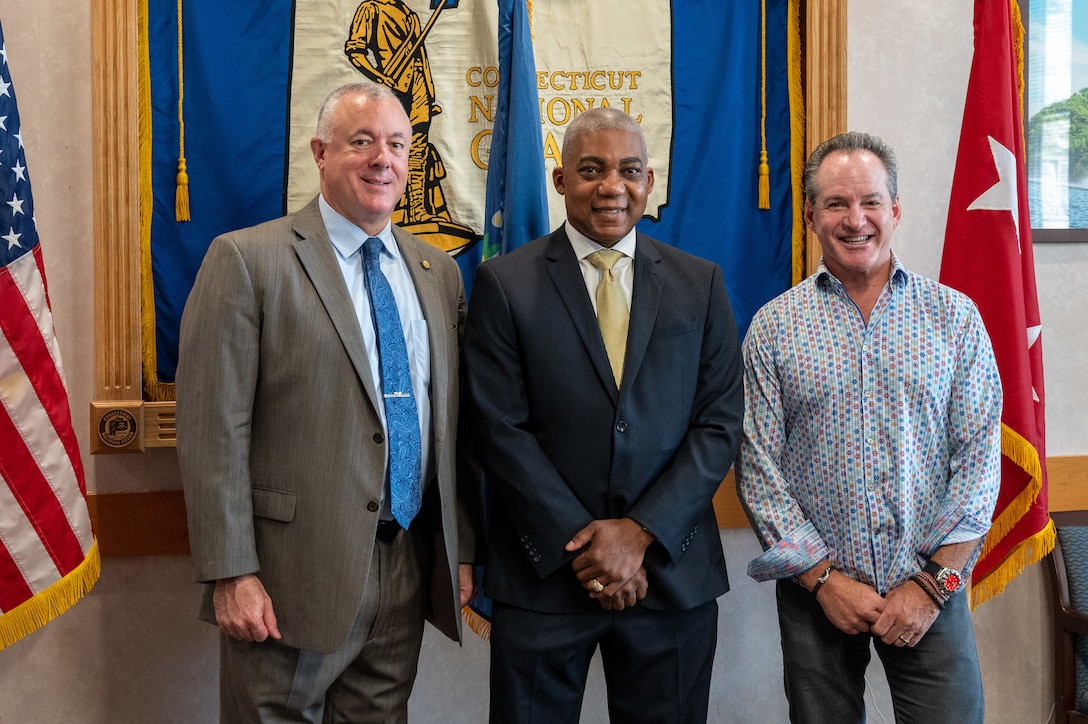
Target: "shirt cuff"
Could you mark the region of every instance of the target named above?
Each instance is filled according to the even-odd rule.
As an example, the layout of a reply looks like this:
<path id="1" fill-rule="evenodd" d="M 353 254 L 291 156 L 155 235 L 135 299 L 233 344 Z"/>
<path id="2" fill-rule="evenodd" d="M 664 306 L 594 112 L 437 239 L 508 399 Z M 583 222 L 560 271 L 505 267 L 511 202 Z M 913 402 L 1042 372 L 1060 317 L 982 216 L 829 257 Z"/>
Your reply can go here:
<path id="1" fill-rule="evenodd" d="M 830 558 L 829 550 L 810 520 L 770 547 L 761 555 L 750 562 L 748 568 L 748 575 L 758 581 L 764 581 L 794 577 L 806 572 L 823 559 Z"/>

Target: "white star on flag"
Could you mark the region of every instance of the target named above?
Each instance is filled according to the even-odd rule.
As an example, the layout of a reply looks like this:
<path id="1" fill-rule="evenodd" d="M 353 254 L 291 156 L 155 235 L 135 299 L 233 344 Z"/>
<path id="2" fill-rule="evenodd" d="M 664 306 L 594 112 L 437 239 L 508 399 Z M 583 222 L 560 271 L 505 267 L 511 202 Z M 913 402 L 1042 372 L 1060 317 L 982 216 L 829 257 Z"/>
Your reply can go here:
<path id="1" fill-rule="evenodd" d="M 1027 328 L 1027 344 L 1029 350 L 1036 344 L 1041 335 L 1041 325 L 1035 325 Z M 1032 390 L 1032 398 L 1037 403 L 1041 401 L 1033 385 Z"/>
<path id="2" fill-rule="evenodd" d="M 1015 154 L 991 136 L 987 136 L 999 178 L 996 183 L 977 198 L 968 206 L 967 210 L 998 210 L 1011 212 L 1016 231 L 1018 253 L 1022 253 L 1019 225 L 1019 213 L 1016 162 Z"/>
<path id="3" fill-rule="evenodd" d="M 0 237 L 8 242 L 8 250 L 16 246 L 22 246 L 19 243 L 20 233 L 16 233 L 13 228 L 9 228 L 9 233 Z"/>

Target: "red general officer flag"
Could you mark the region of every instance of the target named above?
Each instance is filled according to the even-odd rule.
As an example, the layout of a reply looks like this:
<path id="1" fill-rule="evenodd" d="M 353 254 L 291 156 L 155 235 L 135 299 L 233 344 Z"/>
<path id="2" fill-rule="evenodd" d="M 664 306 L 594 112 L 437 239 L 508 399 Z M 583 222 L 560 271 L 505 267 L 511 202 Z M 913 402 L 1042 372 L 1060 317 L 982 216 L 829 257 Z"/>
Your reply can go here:
<path id="1" fill-rule="evenodd" d="M 1042 349 L 1028 205 L 1018 49 L 1022 47 L 1023 32 L 1016 0 L 976 0 L 974 15 L 975 45 L 950 201 L 940 281 L 966 293 L 977 303 L 993 344 L 1003 386 L 1002 441 L 1002 481 L 992 527 L 973 574 L 972 605 L 976 606 L 997 595 L 1024 567 L 1041 559 L 1053 547 L 1054 533 L 1047 509 Z"/>
<path id="2" fill-rule="evenodd" d="M 54 332 L 23 147 L 22 131 L 0 28 L 0 651 L 67 610 L 92 587 L 99 577 L 100 561 L 85 499 L 84 472 L 72 424 L 58 346 Z"/>

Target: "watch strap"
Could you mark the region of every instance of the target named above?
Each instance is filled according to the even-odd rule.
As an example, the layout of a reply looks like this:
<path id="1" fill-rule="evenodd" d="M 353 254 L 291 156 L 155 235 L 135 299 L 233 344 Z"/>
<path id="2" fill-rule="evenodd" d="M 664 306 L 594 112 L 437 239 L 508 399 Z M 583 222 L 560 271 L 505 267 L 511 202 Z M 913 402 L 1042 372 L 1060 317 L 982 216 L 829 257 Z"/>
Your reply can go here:
<path id="1" fill-rule="evenodd" d="M 828 565 L 816 582 L 811 591 L 814 598 L 820 589 L 829 579 L 832 573 L 835 569 L 833 565 Z"/>
<path id="2" fill-rule="evenodd" d="M 929 559 L 923 567 L 923 572 L 929 574 L 932 578 L 940 593 L 945 596 L 950 596 L 961 590 L 964 586 L 963 575 L 957 570 L 946 567 L 937 562 Z"/>

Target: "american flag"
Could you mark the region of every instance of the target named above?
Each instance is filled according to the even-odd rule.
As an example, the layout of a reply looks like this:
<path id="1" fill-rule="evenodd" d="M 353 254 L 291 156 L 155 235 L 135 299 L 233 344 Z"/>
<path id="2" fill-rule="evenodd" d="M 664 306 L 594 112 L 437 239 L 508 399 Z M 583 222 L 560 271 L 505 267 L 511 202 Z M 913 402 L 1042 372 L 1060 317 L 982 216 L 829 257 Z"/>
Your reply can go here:
<path id="1" fill-rule="evenodd" d="M 100 569 L 98 545 L 93 535 L 85 497 L 84 471 L 73 427 L 57 341 L 55 337 L 15 94 L 8 65 L 6 47 L 0 26 L 0 482 L 0 651 L 64 612 L 95 585 Z"/>

